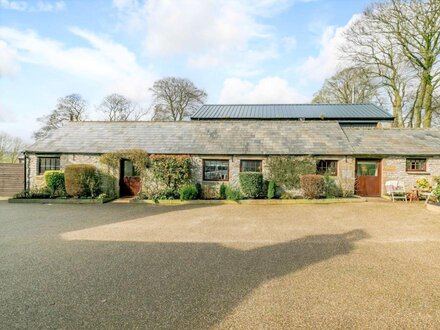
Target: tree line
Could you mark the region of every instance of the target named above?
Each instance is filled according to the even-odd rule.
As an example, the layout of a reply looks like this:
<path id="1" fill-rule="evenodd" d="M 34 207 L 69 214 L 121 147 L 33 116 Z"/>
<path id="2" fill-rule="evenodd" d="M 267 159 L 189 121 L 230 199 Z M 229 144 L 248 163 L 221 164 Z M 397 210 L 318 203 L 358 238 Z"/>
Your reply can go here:
<path id="1" fill-rule="evenodd" d="M 439 63 L 440 49 L 440 0 L 387 0 L 372 5 L 366 8 L 360 17 L 350 26 L 344 35 L 344 42 L 341 48 L 341 61 L 347 64 L 332 77 L 326 80 L 322 88 L 314 95 L 313 102 L 318 103 L 361 103 L 374 102 L 390 107 L 395 118 L 394 126 L 416 128 L 440 125 L 440 106 L 439 95 L 440 67 Z"/>
<path id="2" fill-rule="evenodd" d="M 4 132 L 0 132 L 0 163 L 17 163 L 20 155 L 25 146 L 24 141 L 18 137 L 14 137 Z"/>
<path id="3" fill-rule="evenodd" d="M 188 118 L 192 112 L 205 102 L 207 95 L 204 90 L 196 87 L 190 80 L 181 78 L 172 77 L 168 77 L 156 81 L 149 90 L 152 95 L 152 105 L 145 107 L 138 103 L 123 95 L 115 93 L 105 96 L 96 109 L 106 121 L 135 121 L 144 120 L 149 115 L 151 115 L 151 119 L 157 121 L 179 121 Z M 59 98 L 55 107 L 49 114 L 37 119 L 42 125 L 34 134 L 34 138 L 37 140 L 44 138 L 53 130 L 63 126 L 66 122 L 73 121 L 84 121 L 88 119 L 90 107 L 87 101 L 80 94 L 73 94 Z"/>

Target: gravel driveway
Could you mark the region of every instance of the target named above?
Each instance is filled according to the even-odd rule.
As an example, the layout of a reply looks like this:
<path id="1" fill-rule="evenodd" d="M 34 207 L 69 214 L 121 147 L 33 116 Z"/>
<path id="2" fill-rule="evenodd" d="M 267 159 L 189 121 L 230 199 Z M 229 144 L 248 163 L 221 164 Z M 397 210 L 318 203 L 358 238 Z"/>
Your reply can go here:
<path id="1" fill-rule="evenodd" d="M 162 206 L 117 204 L 95 205 L 24 205 L 0 203 L 0 328 L 171 328 L 176 329 L 223 328 L 440 328 L 440 216 L 426 211 L 421 204 L 373 202 L 353 204 L 257 206 L 252 205 L 194 206 Z"/>

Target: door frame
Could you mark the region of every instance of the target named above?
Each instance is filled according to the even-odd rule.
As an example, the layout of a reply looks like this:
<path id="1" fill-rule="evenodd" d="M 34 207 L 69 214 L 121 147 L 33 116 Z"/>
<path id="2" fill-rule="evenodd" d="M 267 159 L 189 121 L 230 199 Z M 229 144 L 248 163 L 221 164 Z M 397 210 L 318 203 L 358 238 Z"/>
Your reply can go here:
<path id="1" fill-rule="evenodd" d="M 379 193 L 378 195 L 364 196 L 367 197 L 381 197 L 383 189 L 382 184 L 382 159 L 380 158 L 356 158 L 355 161 L 355 169 L 354 173 L 355 177 L 355 194 L 358 194 L 357 187 L 358 178 L 357 173 L 357 169 L 358 161 L 377 161 L 378 165 L 378 173 L 377 178 L 378 176 Z"/>
<path id="2" fill-rule="evenodd" d="M 119 164 L 119 193 L 120 197 L 126 196 L 130 196 L 129 192 L 127 191 L 126 186 L 124 181 L 125 165 L 125 160 L 127 159 L 121 158 Z"/>

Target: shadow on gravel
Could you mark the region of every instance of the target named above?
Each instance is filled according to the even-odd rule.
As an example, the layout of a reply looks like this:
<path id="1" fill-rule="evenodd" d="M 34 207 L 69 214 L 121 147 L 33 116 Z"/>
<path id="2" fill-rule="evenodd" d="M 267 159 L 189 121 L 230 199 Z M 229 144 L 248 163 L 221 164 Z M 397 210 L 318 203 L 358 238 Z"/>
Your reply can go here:
<path id="1" fill-rule="evenodd" d="M 21 238 L 26 237 L 33 238 L 37 235 L 42 235 L 48 236 L 54 234 L 60 234 L 67 231 L 79 230 L 114 223 L 155 216 L 160 214 L 176 212 L 206 207 L 210 205 L 174 205 L 170 206 L 162 205 L 122 204 L 84 205 L 52 204 L 11 204 L 1 201 L 0 208 L 0 244 L 3 236 Z M 58 239 L 55 235 L 51 237 Z"/>
<path id="2" fill-rule="evenodd" d="M 4 298 L 10 297 L 7 306 L 2 306 L 4 315 L 0 314 L 0 322 L 11 327 L 76 328 L 147 328 L 198 329 L 211 327 L 219 323 L 255 289 L 265 282 L 300 270 L 311 265 L 339 256 L 348 254 L 354 249 L 354 243 L 369 237 L 365 231 L 359 229 L 335 235 L 314 235 L 286 242 L 245 251 L 225 247 L 219 244 L 197 243 L 151 243 L 78 241 L 57 243 L 58 251 L 48 259 L 39 256 L 24 268 L 25 273 L 17 274 L 13 281 L 19 285 L 14 293 L 9 286 Z"/>

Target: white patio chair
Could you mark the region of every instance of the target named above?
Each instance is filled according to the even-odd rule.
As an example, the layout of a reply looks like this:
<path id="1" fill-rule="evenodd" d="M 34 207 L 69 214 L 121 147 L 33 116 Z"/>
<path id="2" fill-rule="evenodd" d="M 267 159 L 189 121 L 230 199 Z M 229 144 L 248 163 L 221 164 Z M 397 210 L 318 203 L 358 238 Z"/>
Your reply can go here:
<path id="1" fill-rule="evenodd" d="M 425 201 L 424 205 L 427 205 L 429 201 L 433 195 L 433 190 L 437 188 L 435 187 L 438 185 L 434 185 L 431 190 L 430 192 L 420 192 L 419 194 L 420 196 L 424 196 L 425 197 Z"/>
<path id="2" fill-rule="evenodd" d="M 391 198 L 394 203 L 396 199 L 401 199 L 407 202 L 407 194 L 406 192 L 404 183 L 400 181 L 387 181 L 385 184 L 386 192 Z"/>

